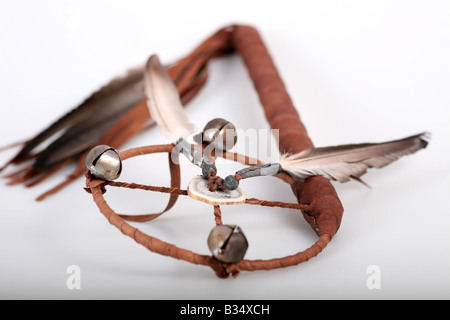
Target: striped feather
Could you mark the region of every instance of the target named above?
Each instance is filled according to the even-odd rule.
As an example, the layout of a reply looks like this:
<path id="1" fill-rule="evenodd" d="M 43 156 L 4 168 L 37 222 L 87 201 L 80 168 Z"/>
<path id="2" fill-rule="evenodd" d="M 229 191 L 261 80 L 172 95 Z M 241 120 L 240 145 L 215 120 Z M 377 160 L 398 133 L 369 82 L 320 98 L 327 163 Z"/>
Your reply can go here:
<path id="1" fill-rule="evenodd" d="M 279 161 L 283 170 L 296 179 L 300 181 L 312 176 L 320 175 L 334 181 L 345 182 L 353 178 L 357 179 L 365 173 L 368 168 L 381 168 L 399 159 L 400 157 L 414 153 L 426 147 L 428 143 L 426 139 L 429 137 L 429 133 L 423 133 L 398 140 L 381 143 L 370 143 L 354 144 L 326 147 L 308 149 L 293 155 L 283 155 Z"/>

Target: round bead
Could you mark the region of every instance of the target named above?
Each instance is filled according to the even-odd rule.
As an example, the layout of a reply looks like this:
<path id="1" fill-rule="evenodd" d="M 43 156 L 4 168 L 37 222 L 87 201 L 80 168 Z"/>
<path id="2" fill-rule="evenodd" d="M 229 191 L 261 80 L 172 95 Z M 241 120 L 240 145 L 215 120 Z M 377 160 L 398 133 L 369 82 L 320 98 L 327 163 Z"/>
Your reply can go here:
<path id="1" fill-rule="evenodd" d="M 228 190 L 233 190 L 237 189 L 239 185 L 239 181 L 232 175 L 230 175 L 226 177 L 225 178 L 223 181 L 223 186 Z"/>
<path id="2" fill-rule="evenodd" d="M 208 246 L 211 252 L 215 258 L 223 262 L 229 263 L 233 263 L 241 261 L 244 257 L 248 248 L 248 242 L 240 227 L 233 225 L 219 225 L 212 229 L 208 238 Z"/>
<path id="3" fill-rule="evenodd" d="M 119 153 L 114 149 L 106 145 L 100 145 L 93 148 L 89 153 L 86 158 L 86 167 L 94 177 L 104 180 L 113 180 L 117 179 L 120 175 L 122 170 L 122 162 Z"/>
<path id="4" fill-rule="evenodd" d="M 214 165 L 210 164 L 203 164 L 202 167 L 202 174 L 205 179 L 208 179 L 210 173 L 211 174 L 214 176 L 216 175 L 217 171 L 216 167 Z"/>

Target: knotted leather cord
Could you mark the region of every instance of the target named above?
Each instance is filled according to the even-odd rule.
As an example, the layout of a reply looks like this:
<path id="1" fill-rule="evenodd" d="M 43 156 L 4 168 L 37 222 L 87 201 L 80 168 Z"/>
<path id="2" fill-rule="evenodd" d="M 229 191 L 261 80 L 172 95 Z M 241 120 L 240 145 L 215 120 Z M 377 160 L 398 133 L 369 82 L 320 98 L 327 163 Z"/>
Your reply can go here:
<path id="1" fill-rule="evenodd" d="M 189 55 L 172 66 L 168 70 L 182 97 L 192 98 L 206 81 L 208 63 L 212 58 L 235 51 L 240 54 L 248 70 L 249 75 L 257 92 L 266 117 L 272 129 L 279 129 L 279 148 L 281 153 L 296 153 L 314 146 L 288 94 L 268 51 L 255 28 L 248 26 L 234 25 L 219 30 L 199 46 Z M 286 257 L 267 260 L 245 260 L 231 264 L 221 262 L 211 256 L 199 255 L 147 235 L 126 223 L 124 219 L 109 207 L 102 195 L 105 190 L 105 185 L 139 188 L 174 194 L 185 194 L 185 191 L 174 185 L 170 188 L 156 187 L 93 180 L 87 172 L 87 186 L 100 210 L 110 222 L 124 233 L 154 252 L 197 264 L 210 266 L 219 277 L 237 276 L 242 271 L 267 270 L 295 265 L 308 260 L 323 250 L 339 228 L 343 212 L 343 207 L 330 181 L 322 177 L 312 177 L 303 182 L 298 182 L 284 174 L 278 177 L 289 183 L 298 200 L 299 204 L 290 204 L 253 199 L 247 199 L 246 204 L 276 206 L 300 210 L 307 221 L 319 237 L 316 243 L 308 249 Z M 141 154 L 155 152 L 152 146 L 134 149 L 133 153 Z M 214 206 L 215 224 L 221 224 L 220 207 Z M 142 103 L 136 107 L 144 108 Z M 241 157 L 235 155 L 236 160 Z"/>

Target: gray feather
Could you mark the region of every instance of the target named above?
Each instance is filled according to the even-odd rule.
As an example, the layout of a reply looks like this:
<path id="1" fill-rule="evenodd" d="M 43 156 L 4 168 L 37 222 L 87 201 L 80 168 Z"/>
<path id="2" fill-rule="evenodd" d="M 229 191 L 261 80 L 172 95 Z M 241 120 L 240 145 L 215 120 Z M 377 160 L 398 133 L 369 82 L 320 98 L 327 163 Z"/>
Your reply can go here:
<path id="1" fill-rule="evenodd" d="M 49 168 L 66 159 L 78 155 L 89 148 L 118 118 L 140 101 L 145 98 L 143 87 L 143 80 L 144 68 L 140 67 L 129 71 L 123 76 L 117 77 L 95 92 L 74 109 L 64 115 L 39 133 L 28 142 L 23 147 L 15 157 L 7 163 L 18 163 L 29 155 L 35 149 L 40 145 L 56 135 L 56 133 L 61 135 L 51 143 L 44 149 L 36 160 L 34 165 L 36 169 L 43 170 Z"/>
<path id="2" fill-rule="evenodd" d="M 84 152 L 88 149 L 92 148 L 93 144 L 129 110 L 145 98 L 142 81 L 143 77 L 143 72 L 141 68 L 130 72 L 124 77 L 114 79 L 111 83 L 103 88 L 86 101 L 84 105 L 90 105 L 92 109 L 79 121 L 72 123 L 59 138 L 55 140 L 40 154 L 35 163 L 35 167 L 41 170 L 52 167 L 56 164 L 66 159 Z"/>
<path id="3" fill-rule="evenodd" d="M 312 176 L 321 175 L 333 181 L 345 182 L 353 178 L 358 178 L 366 172 L 368 168 L 380 168 L 389 164 L 403 156 L 411 154 L 426 147 L 428 143 L 426 139 L 429 133 L 422 133 L 413 136 L 398 140 L 381 143 L 372 143 L 354 144 L 326 147 L 308 149 L 293 155 L 283 155 L 279 161 L 283 170 L 298 180 L 303 180 Z"/>

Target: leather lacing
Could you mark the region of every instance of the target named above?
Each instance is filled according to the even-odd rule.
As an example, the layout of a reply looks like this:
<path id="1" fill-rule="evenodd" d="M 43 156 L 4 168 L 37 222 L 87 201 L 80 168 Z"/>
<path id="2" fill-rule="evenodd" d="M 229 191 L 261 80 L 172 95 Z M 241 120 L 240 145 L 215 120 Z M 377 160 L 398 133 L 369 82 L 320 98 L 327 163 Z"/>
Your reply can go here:
<path id="1" fill-rule="evenodd" d="M 89 171 L 86 171 L 86 191 L 92 194 L 93 198 L 99 209 L 112 225 L 116 227 L 124 234 L 130 237 L 150 251 L 195 264 L 208 266 L 212 268 L 221 279 L 230 276 L 237 277 L 241 271 L 267 270 L 295 265 L 306 261 L 320 253 L 332 238 L 329 234 L 321 235 L 316 243 L 308 249 L 287 257 L 264 260 L 245 260 L 235 263 L 224 263 L 211 256 L 198 254 L 153 237 L 144 233 L 127 223 L 126 220 L 143 222 L 153 220 L 169 210 L 174 204 L 178 196 L 187 196 L 188 191 L 180 188 L 180 166 L 172 162 L 169 156 L 171 183 L 171 187 L 154 186 L 132 183 L 99 180 L 92 176 Z M 117 214 L 107 203 L 103 196 L 107 186 L 123 188 L 137 189 L 156 192 L 167 193 L 171 195 L 168 205 L 164 211 L 159 213 L 143 215 L 129 215 Z M 160 152 L 166 152 L 170 155 L 173 145 L 158 145 L 131 149 L 120 154 L 123 161 L 135 156 Z M 246 199 L 245 204 L 266 206 L 306 211 L 310 208 L 308 204 L 289 203 L 277 201 L 267 201 L 254 198 Z M 222 213 L 219 205 L 213 205 L 214 221 L 216 225 L 222 225 Z M 232 158 L 244 160 L 244 164 L 250 165 L 248 157 L 236 155 Z M 282 180 L 289 181 L 287 177 L 279 176 Z"/>

